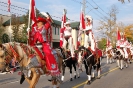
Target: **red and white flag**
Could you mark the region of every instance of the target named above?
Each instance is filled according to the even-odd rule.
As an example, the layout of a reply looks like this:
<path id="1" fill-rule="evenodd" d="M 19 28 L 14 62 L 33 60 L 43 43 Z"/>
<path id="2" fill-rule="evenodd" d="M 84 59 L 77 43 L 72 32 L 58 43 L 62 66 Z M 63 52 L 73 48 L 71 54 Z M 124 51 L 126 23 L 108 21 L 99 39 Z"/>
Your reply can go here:
<path id="1" fill-rule="evenodd" d="M 78 48 L 81 44 L 80 43 L 82 40 L 81 35 L 83 30 L 85 30 L 85 21 L 84 14 L 81 8 L 80 19 L 80 26 L 79 30 L 80 28 L 78 35 L 78 43 L 77 41 Z M 84 40 L 84 39 L 83 38 L 83 40 Z"/>
<path id="2" fill-rule="evenodd" d="M 110 42 L 108 38 L 107 39 L 106 46 L 109 47 Z"/>
<path id="3" fill-rule="evenodd" d="M 30 24 L 30 19 L 32 21 L 32 25 L 31 23 L 32 30 L 30 30 L 29 37 L 29 43 L 30 45 L 35 44 L 33 43 L 34 39 L 33 36 L 34 38 L 34 32 L 35 32 L 34 28 L 35 24 L 34 24 L 36 21 L 36 11 L 35 4 L 35 0 L 30 0 L 29 13 L 29 26 Z"/>
<path id="4" fill-rule="evenodd" d="M 84 30 L 85 28 L 85 20 L 83 11 L 81 11 L 80 16 L 80 30 Z"/>
<path id="5" fill-rule="evenodd" d="M 60 32 L 60 47 L 62 47 L 63 43 L 63 37 L 65 26 L 64 25 L 66 22 L 66 10 L 64 8 L 63 13 L 62 20 Z"/>
<path id="6" fill-rule="evenodd" d="M 66 23 L 66 10 L 64 8 L 63 13 L 62 19 L 61 28 L 64 28 L 64 23 Z"/>
<path id="7" fill-rule="evenodd" d="M 10 6 L 11 4 L 10 0 L 8 0 L 8 12 L 10 12 Z"/>
<path id="8" fill-rule="evenodd" d="M 117 30 L 117 41 L 121 39 L 121 37 L 118 27 Z"/>

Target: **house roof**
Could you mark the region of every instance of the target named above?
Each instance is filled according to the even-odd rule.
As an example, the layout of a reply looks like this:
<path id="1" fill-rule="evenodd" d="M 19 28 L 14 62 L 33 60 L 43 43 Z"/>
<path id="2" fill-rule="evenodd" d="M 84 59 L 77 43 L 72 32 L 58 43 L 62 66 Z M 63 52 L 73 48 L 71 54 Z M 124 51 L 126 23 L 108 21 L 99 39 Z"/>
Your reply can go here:
<path id="1" fill-rule="evenodd" d="M 17 22 L 21 23 L 19 24 L 24 23 L 24 21 L 23 17 L 18 17 L 18 18 Z M 2 24 L 4 25 L 2 26 L 6 26 L 10 25 L 10 19 L 8 20 Z M 13 22 L 13 17 L 11 20 L 11 24 L 14 25 L 15 25 L 16 22 Z"/>
<path id="2" fill-rule="evenodd" d="M 75 29 L 79 29 L 80 22 L 72 22 L 71 25 L 71 27 Z"/>

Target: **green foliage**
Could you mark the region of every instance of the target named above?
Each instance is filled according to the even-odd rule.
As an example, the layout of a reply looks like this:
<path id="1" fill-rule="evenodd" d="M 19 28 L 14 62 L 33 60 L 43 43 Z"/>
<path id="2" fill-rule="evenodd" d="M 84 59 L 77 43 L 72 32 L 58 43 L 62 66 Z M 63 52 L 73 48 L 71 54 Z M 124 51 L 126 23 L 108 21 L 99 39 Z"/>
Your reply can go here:
<path id="1" fill-rule="evenodd" d="M 100 49 L 104 49 L 105 51 L 106 45 L 106 39 L 104 38 L 102 38 L 101 41 L 98 42 L 98 48 Z"/>
<path id="2" fill-rule="evenodd" d="M 4 29 L 2 25 L 2 20 L 3 22 L 2 18 L 3 19 L 2 17 L 0 20 L 0 43 L 2 43 L 2 36 L 5 30 Z"/>
<path id="3" fill-rule="evenodd" d="M 11 40 L 9 40 L 9 37 L 5 32 L 2 36 L 2 43 L 7 43 Z"/>

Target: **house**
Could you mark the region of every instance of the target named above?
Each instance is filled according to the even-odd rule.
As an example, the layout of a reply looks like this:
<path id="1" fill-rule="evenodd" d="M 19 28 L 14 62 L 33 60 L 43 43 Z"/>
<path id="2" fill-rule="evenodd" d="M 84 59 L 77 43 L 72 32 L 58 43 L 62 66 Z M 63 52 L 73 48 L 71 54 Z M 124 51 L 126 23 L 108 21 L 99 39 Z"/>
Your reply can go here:
<path id="1" fill-rule="evenodd" d="M 60 43 L 59 45 L 60 39 L 60 35 L 61 21 L 56 20 L 52 19 L 53 20 L 52 27 L 52 45 L 54 48 L 59 47 Z M 19 30 L 23 30 L 24 25 L 25 26 L 24 22 L 24 18 L 22 17 L 18 17 L 20 18 L 16 21 L 12 20 L 12 25 L 17 25 L 19 22 L 20 27 L 19 25 Z M 10 28 L 10 20 L 9 20 L 5 22 L 4 21 L 3 25 L 6 31 L 5 31 L 11 38 L 12 34 L 11 36 L 12 33 L 12 30 Z M 79 24 L 79 22 L 72 22 L 71 25 L 71 27 L 77 30 L 78 30 Z"/>

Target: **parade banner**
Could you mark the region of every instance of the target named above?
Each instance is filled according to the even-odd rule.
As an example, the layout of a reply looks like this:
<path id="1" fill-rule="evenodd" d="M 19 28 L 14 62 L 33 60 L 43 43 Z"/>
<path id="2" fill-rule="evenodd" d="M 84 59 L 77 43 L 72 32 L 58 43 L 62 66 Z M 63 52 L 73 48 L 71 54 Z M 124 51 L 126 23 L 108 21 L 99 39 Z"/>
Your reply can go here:
<path id="1" fill-rule="evenodd" d="M 63 43 L 63 33 L 65 26 L 64 25 L 66 22 L 66 10 L 64 8 L 63 13 L 62 20 L 60 32 L 60 47 L 62 47 Z"/>
<path id="2" fill-rule="evenodd" d="M 83 32 L 85 29 L 85 25 L 86 27 L 85 22 L 84 14 L 81 8 L 80 19 L 80 29 L 78 35 L 78 42 L 82 47 L 84 45 L 84 41 L 85 35 Z"/>
<path id="3" fill-rule="evenodd" d="M 10 6 L 11 4 L 10 0 L 8 0 L 8 12 L 10 12 Z"/>
<path id="4" fill-rule="evenodd" d="M 30 0 L 29 11 L 29 16 L 28 29 L 27 30 L 29 33 L 28 37 L 29 37 L 28 41 L 29 45 L 33 45 L 34 44 L 33 41 L 34 43 L 34 38 L 33 38 L 35 30 L 34 29 L 35 24 L 34 24 L 36 21 L 36 14 L 35 5 L 35 1 L 34 0 Z M 30 27 L 30 20 L 32 21 L 31 28 L 33 29 L 29 30 L 30 28 Z"/>

